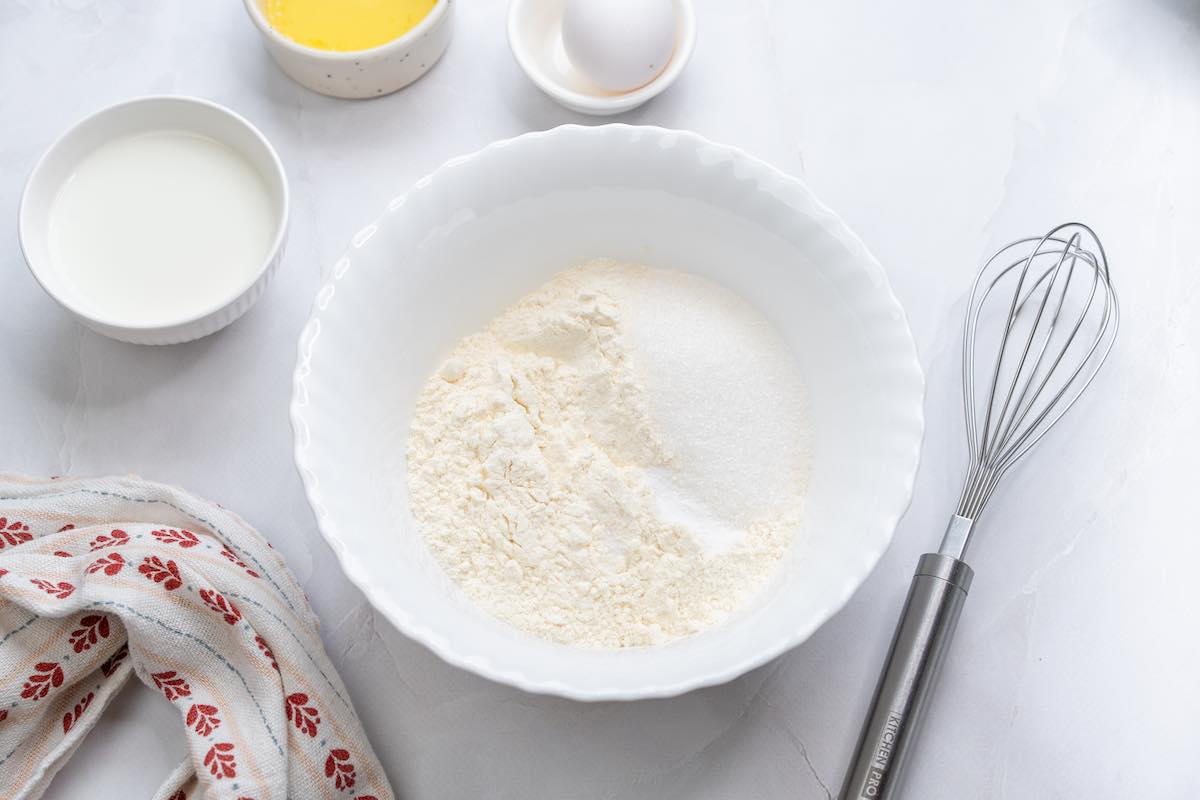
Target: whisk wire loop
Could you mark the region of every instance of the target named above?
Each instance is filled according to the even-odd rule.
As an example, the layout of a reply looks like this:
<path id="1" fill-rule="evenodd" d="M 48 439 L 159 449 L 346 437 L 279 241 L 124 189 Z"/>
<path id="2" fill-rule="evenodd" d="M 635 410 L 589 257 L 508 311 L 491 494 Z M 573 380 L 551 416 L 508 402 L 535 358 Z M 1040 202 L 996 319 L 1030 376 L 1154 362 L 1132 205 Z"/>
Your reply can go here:
<path id="1" fill-rule="evenodd" d="M 1119 308 L 1110 277 L 1106 254 L 1094 231 L 1080 223 L 1066 223 L 1041 236 L 1018 240 L 998 250 L 984 265 L 973 282 L 963 334 L 963 397 L 969 460 L 956 514 L 972 521 L 980 515 L 1006 472 L 1044 437 L 1081 396 L 1109 355 L 1119 323 Z M 1011 291 L 994 356 L 983 376 L 986 393 L 977 393 L 976 354 L 981 349 L 980 327 L 983 311 L 1006 291 Z"/>

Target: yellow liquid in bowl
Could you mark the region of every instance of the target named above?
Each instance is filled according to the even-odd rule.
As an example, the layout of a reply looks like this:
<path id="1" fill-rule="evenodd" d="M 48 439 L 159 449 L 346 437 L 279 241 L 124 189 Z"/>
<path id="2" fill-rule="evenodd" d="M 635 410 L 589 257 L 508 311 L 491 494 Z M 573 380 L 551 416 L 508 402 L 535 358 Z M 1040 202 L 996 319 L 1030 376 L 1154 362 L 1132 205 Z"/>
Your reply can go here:
<path id="1" fill-rule="evenodd" d="M 302 45 L 327 51 L 358 51 L 380 46 L 405 34 L 417 25 L 434 7 L 436 0 L 265 0 L 264 11 L 269 24 L 283 35 Z"/>

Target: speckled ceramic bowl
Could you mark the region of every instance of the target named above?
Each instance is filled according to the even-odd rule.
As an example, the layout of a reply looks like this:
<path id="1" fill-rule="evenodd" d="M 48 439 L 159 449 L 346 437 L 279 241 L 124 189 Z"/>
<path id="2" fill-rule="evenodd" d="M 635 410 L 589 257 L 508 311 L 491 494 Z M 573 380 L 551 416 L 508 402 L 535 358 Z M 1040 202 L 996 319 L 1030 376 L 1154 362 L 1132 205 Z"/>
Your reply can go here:
<path id="1" fill-rule="evenodd" d="M 910 498 L 922 434 L 923 377 L 909 330 L 882 268 L 840 219 L 818 202 L 802 183 L 735 149 L 715 144 L 692 133 L 609 124 L 598 127 L 568 126 L 498 142 L 471 156 L 451 161 L 392 202 L 381 217 L 361 230 L 318 293 L 312 316 L 301 334 L 292 405 L 296 461 L 320 528 L 350 578 L 389 621 L 451 663 L 519 688 L 586 700 L 661 697 L 731 679 L 801 643 L 846 602 L 881 556 Z M 606 651 L 579 649 L 544 641 L 500 622 L 473 605 L 437 567 L 409 510 L 404 452 L 414 402 L 425 379 L 457 341 L 560 270 L 599 255 L 692 272 L 736 290 L 772 320 L 794 351 L 806 382 L 811 431 L 811 477 L 803 523 L 772 584 L 750 605 L 717 627 L 661 647 Z"/>
<path id="2" fill-rule="evenodd" d="M 380 46 L 364 50 L 340 52 L 316 49 L 300 44 L 285 36 L 270 25 L 263 10 L 265 0 L 244 0 L 245 8 L 261 35 L 267 50 L 282 70 L 295 81 L 312 90 L 329 96 L 360 99 L 382 96 L 405 87 L 426 73 L 442 55 L 448 46 L 453 25 L 453 0 L 438 0 L 428 15 L 409 32 Z"/>

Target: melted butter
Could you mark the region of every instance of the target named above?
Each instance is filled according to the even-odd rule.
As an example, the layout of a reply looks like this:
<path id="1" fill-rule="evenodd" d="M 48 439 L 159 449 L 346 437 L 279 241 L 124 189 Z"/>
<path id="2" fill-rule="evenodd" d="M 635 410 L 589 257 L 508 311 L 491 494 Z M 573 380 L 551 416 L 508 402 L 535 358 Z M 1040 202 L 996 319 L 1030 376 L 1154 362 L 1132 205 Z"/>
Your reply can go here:
<path id="1" fill-rule="evenodd" d="M 417 25 L 434 7 L 436 0 L 265 0 L 264 9 L 268 22 L 282 34 L 302 45 L 329 51 L 358 51 L 380 46 L 405 34 Z"/>

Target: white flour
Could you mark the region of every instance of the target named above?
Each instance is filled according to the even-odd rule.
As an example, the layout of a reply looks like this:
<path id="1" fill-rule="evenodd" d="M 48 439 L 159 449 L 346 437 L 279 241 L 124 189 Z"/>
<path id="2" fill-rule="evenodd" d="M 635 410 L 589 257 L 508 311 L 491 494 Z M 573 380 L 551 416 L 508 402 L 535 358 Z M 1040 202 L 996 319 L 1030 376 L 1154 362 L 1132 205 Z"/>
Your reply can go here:
<path id="1" fill-rule="evenodd" d="M 800 517 L 806 462 L 801 385 L 794 359 L 767 320 L 730 291 L 694 276 L 597 260 L 560 274 L 493 320 L 485 329 L 462 340 L 420 392 L 406 450 L 412 510 L 440 564 L 471 598 L 500 619 L 545 638 L 576 645 L 609 648 L 659 643 L 698 631 L 727 617 L 762 587 L 783 554 Z"/>

